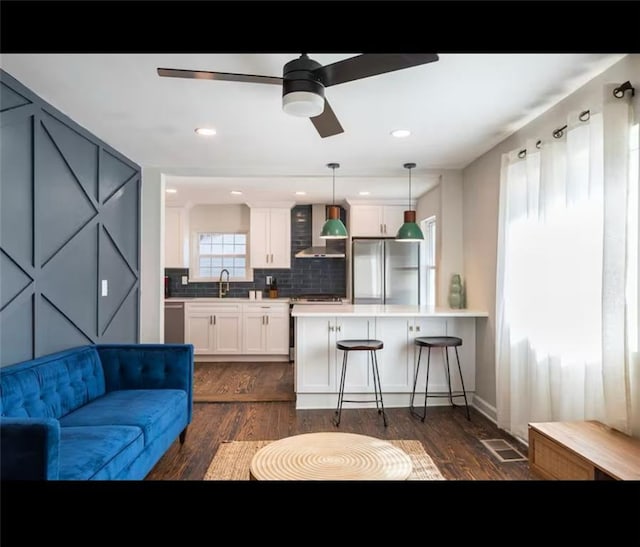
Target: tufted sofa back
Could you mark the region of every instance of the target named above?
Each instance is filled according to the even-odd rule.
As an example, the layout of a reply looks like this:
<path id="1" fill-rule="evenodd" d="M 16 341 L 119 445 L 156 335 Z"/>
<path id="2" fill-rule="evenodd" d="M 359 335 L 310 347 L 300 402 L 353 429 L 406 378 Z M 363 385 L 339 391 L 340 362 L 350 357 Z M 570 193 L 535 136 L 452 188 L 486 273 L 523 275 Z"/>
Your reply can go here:
<path id="1" fill-rule="evenodd" d="M 105 394 L 105 380 L 103 368 L 96 348 L 92 346 L 81 346 L 25 362 L 0 368 L 0 415 L 4 417 L 45 417 L 58 419 L 94 399 Z"/>

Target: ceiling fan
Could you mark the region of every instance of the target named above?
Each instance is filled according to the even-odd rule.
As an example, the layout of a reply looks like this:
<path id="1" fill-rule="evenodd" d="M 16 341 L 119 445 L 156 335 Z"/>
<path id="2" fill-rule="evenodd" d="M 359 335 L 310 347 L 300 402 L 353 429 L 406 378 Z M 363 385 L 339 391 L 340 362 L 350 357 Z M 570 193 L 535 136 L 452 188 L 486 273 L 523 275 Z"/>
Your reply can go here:
<path id="1" fill-rule="evenodd" d="M 432 62 L 439 60 L 438 54 L 364 54 L 356 56 L 324 66 L 310 58 L 304 52 L 300 57 L 284 64 L 283 77 L 163 68 L 156 69 L 160 77 L 169 77 L 214 80 L 282 85 L 284 111 L 292 115 L 310 118 L 314 126 L 322 138 L 345 132 L 324 95 L 324 89 L 331 86 Z"/>

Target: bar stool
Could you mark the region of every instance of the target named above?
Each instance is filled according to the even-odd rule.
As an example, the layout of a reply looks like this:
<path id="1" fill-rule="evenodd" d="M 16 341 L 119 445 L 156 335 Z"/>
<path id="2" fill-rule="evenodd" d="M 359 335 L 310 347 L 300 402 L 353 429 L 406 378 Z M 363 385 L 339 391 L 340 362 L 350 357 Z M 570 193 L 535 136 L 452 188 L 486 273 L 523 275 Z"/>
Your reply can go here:
<path id="1" fill-rule="evenodd" d="M 344 402 L 351 402 L 355 403 L 366 402 L 375 402 L 379 414 L 381 413 L 383 417 L 384 426 L 387 427 L 387 420 L 383 405 L 381 385 L 379 375 L 376 351 L 383 348 L 383 341 L 372 339 L 364 339 L 362 340 L 340 340 L 336 342 L 336 347 L 344 352 L 343 357 L 337 408 L 335 412 L 337 419 L 334 419 L 334 424 L 339 427 L 341 416 L 342 406 Z M 348 356 L 350 351 L 369 351 L 371 355 L 372 376 L 373 376 L 375 400 L 350 400 L 344 399 L 344 389 Z"/>
<path id="2" fill-rule="evenodd" d="M 426 414 L 427 402 L 427 397 L 448 397 L 452 407 L 458 406 L 453 403 L 453 397 L 464 397 L 467 419 L 470 420 L 470 416 L 457 347 L 462 345 L 462 339 L 458 337 L 448 336 L 434 337 L 436 336 L 416 337 L 414 342 L 420 349 L 416 369 L 412 395 L 411 397 L 410 410 L 411 414 L 420 418 L 424 422 Z M 446 366 L 445 372 L 446 372 L 449 394 L 429 394 L 428 389 L 431 349 L 437 347 L 443 348 L 443 362 Z M 423 347 L 428 348 L 426 380 L 425 389 L 424 412 L 420 414 L 414 410 L 414 400 L 422 350 Z M 448 348 L 455 348 L 456 357 L 462 386 L 462 392 L 453 393 L 451 387 L 451 383 Z"/>

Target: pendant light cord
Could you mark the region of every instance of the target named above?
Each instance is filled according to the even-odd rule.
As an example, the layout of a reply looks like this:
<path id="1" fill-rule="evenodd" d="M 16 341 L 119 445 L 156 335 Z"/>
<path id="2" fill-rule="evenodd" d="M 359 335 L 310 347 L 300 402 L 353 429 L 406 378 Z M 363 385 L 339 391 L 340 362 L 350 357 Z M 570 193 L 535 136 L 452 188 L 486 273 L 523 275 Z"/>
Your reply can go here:
<path id="1" fill-rule="evenodd" d="M 333 183 L 332 200 L 332 205 L 335 205 L 335 167 L 336 166 L 332 167 L 333 175 Z"/>
<path id="2" fill-rule="evenodd" d="M 409 210 L 411 210 L 411 168 L 409 168 L 409 206 Z"/>

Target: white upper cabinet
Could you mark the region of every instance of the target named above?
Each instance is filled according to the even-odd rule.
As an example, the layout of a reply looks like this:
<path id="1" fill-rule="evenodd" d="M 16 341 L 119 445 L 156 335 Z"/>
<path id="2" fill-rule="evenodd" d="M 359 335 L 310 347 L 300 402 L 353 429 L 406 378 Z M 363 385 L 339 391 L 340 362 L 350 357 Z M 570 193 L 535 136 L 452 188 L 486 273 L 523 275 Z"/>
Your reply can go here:
<path id="1" fill-rule="evenodd" d="M 250 255 L 252 268 L 291 268 L 291 207 L 251 207 L 250 212 Z"/>
<path id="2" fill-rule="evenodd" d="M 403 223 L 404 211 L 408 209 L 408 205 L 351 205 L 349 213 L 350 223 L 349 232 L 352 237 L 394 237 Z"/>
<path id="3" fill-rule="evenodd" d="M 169 206 L 165 208 L 165 257 L 164 268 L 184 268 L 188 267 L 188 230 L 187 223 L 188 221 L 187 210 L 181 207 Z"/>

